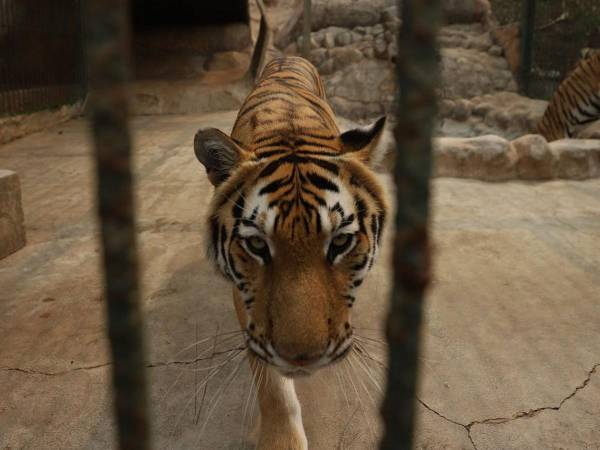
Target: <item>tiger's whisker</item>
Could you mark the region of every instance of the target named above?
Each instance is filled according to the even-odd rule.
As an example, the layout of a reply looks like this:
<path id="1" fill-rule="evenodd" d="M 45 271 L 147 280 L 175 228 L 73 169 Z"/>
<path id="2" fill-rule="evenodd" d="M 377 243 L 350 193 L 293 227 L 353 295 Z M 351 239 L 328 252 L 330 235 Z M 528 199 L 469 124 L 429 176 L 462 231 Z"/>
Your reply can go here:
<path id="1" fill-rule="evenodd" d="M 258 382 L 254 390 L 254 394 L 251 400 L 250 408 L 249 413 L 251 415 L 254 410 L 256 402 L 258 401 L 259 391 L 261 389 L 263 382 L 265 382 L 268 375 L 266 370 L 268 370 L 264 364 L 260 364 Z M 250 416 L 248 426 L 250 427 L 250 422 L 251 418 Z"/>
<path id="2" fill-rule="evenodd" d="M 256 382 L 256 378 L 255 372 L 251 370 L 251 375 L 248 388 L 248 394 L 245 401 L 243 405 L 242 412 L 241 433 L 242 439 L 246 434 L 246 424 L 248 409 L 251 397 L 253 394 L 253 388 Z"/>
<path id="3" fill-rule="evenodd" d="M 383 393 L 383 389 L 381 385 L 377 379 L 376 379 L 371 370 L 365 363 L 361 358 L 359 354 L 355 353 L 353 355 L 356 359 L 357 362 L 359 366 L 367 376 L 372 383 L 377 389 L 379 393 Z"/>
<path id="4" fill-rule="evenodd" d="M 185 347 L 174 354 L 173 357 L 176 357 L 195 346 L 201 344 L 205 343 L 209 341 L 214 341 L 215 337 L 228 336 L 224 339 L 218 342 L 219 345 L 229 340 L 235 338 L 237 334 L 242 335 L 243 333 L 242 329 L 237 331 L 235 331 L 220 333 L 216 335 L 211 335 L 210 337 L 204 338 Z"/>
<path id="5" fill-rule="evenodd" d="M 355 348 L 356 352 L 360 354 L 361 356 L 370 360 L 376 363 L 383 368 L 387 369 L 387 365 L 383 362 L 376 358 L 372 356 L 368 350 L 359 342 L 355 342 Z"/>
<path id="6" fill-rule="evenodd" d="M 178 417 L 174 426 L 170 441 L 174 438 L 174 434 L 178 427 L 185 413 L 193 400 L 204 386 L 222 370 L 228 365 L 224 363 L 224 365 L 212 371 L 205 378 L 200 384 L 197 388 L 192 397 L 187 401 Z M 244 351 L 240 350 L 232 356 L 227 358 L 226 362 L 229 363 L 236 359 L 239 355 L 244 353 Z"/>
<path id="7" fill-rule="evenodd" d="M 255 394 L 253 398 L 253 402 L 251 405 L 251 411 L 253 411 L 256 406 L 257 403 L 259 403 L 259 390 L 263 388 L 263 385 L 265 385 L 267 381 L 267 377 L 268 375 L 267 370 L 268 370 L 266 366 L 262 364 L 261 368 L 260 375 L 257 387 L 255 390 Z"/>
<path id="8" fill-rule="evenodd" d="M 366 343 L 369 343 L 373 345 L 380 345 L 387 348 L 387 344 L 388 343 L 383 340 L 366 336 L 355 333 L 353 337 L 357 338 Z"/>
<path id="9" fill-rule="evenodd" d="M 207 415 L 202 426 L 197 439 L 196 440 L 196 445 L 203 434 L 206 427 L 209 421 L 211 416 L 219 402 L 223 396 L 222 394 L 226 391 L 235 379 L 240 370 L 241 366 L 244 361 L 243 357 L 238 363 L 236 367 L 228 377 L 222 384 L 218 391 L 214 395 L 211 400 Z M 198 446 L 194 445 L 194 449 Z"/>
<path id="10" fill-rule="evenodd" d="M 372 406 L 376 408 L 377 404 L 373 397 L 372 397 L 370 392 L 368 388 L 366 386 L 362 377 L 358 376 L 358 381 L 367 395 L 367 396 L 371 402 Z M 356 367 L 352 364 L 357 361 L 356 360 L 356 356 L 353 352 L 353 354 L 349 355 L 349 361 L 350 364 L 352 368 Z M 359 370 L 363 370 L 362 369 L 359 363 L 358 368 Z"/>
<path id="11" fill-rule="evenodd" d="M 342 450 L 345 448 L 343 447 L 345 440 L 345 435 L 347 431 L 349 426 L 354 418 L 359 409 L 359 408 L 358 404 L 357 407 L 355 407 L 353 412 L 347 421 L 340 435 L 340 437 L 338 441 L 338 450 Z"/>
<path id="12" fill-rule="evenodd" d="M 339 385 L 338 389 L 339 391 L 340 389 L 343 394 L 346 404 L 347 408 L 350 409 L 350 405 L 349 401 L 344 384 L 343 383 L 338 369 L 337 367 L 335 372 L 338 379 L 338 385 Z"/>
<path id="13" fill-rule="evenodd" d="M 244 404 L 243 410 L 242 429 L 242 437 L 245 437 L 249 433 L 250 423 L 249 424 L 250 418 L 248 418 L 249 408 L 255 394 L 255 390 L 257 390 L 260 385 L 260 378 L 263 368 L 263 364 L 257 366 L 258 368 L 256 371 L 251 369 L 251 379 L 249 384 L 248 395 Z M 252 412 L 250 409 L 250 415 Z M 246 422 L 248 419 L 248 423 Z"/>
<path id="14" fill-rule="evenodd" d="M 371 404 L 373 408 L 372 411 L 376 411 L 378 405 L 377 403 L 371 394 L 364 381 L 362 377 L 358 376 L 358 380 L 359 384 L 362 388 L 369 399 Z M 364 412 L 365 420 L 368 425 L 370 435 L 372 439 L 372 442 L 376 442 L 377 438 L 373 430 L 372 421 L 367 418 L 367 411 Z M 350 356 L 349 361 L 352 365 L 352 361 L 355 360 L 356 356 L 355 354 Z M 359 364 L 359 371 L 361 368 Z"/>
<path id="15" fill-rule="evenodd" d="M 362 399 L 356 386 L 353 380 L 352 374 L 349 368 L 351 367 L 347 357 L 344 362 L 345 362 L 345 366 L 347 374 L 348 374 L 348 378 L 354 391 L 362 413 L 364 419 L 367 424 L 370 434 L 372 434 L 372 429 L 371 422 L 368 418 Z M 374 435 L 372 435 L 372 436 L 374 440 Z"/>
<path id="16" fill-rule="evenodd" d="M 187 369 L 181 366 L 180 372 L 177 377 L 173 384 L 169 387 L 165 393 L 159 401 L 159 403 L 163 403 L 172 390 L 177 384 L 185 373 L 202 371 L 203 369 Z M 228 357 L 230 353 L 236 350 L 243 350 L 243 348 L 237 347 L 228 351 L 226 358 Z M 217 368 L 228 363 L 225 361 L 211 368 Z M 189 362 L 192 363 L 198 362 L 204 359 L 198 359 Z M 200 354 L 203 355 L 206 351 Z M 209 368 L 207 368 L 203 370 L 208 370 Z"/>
<path id="17" fill-rule="evenodd" d="M 192 372 L 201 372 L 215 368 L 219 367 L 224 364 L 222 363 L 218 363 L 218 364 L 211 366 L 197 368 L 193 368 L 189 369 L 183 368 L 181 370 Z M 226 353 L 216 353 L 214 356 L 219 356 L 223 354 L 228 354 L 232 352 L 237 350 L 242 351 L 246 350 L 246 346 L 239 346 L 224 352 Z M 204 359 L 199 361 L 202 361 L 208 359 L 208 358 Z"/>

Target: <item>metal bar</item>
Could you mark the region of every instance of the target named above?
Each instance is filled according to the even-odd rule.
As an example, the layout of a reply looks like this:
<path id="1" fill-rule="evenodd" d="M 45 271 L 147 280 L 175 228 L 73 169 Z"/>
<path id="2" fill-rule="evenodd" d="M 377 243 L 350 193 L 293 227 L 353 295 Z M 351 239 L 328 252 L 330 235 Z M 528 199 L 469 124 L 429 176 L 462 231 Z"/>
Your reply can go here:
<path id="1" fill-rule="evenodd" d="M 398 56 L 396 65 L 398 88 L 397 122 L 394 131 L 397 149 L 395 166 L 396 200 L 393 289 L 386 329 L 389 351 L 388 383 L 382 409 L 384 424 L 384 434 L 380 448 L 386 450 L 411 449 L 413 443 L 420 329 L 424 295 L 430 276 L 429 240 L 428 225 L 430 188 L 429 183 L 432 166 L 432 148 L 431 139 L 437 110 L 436 99 L 436 88 L 439 84 L 438 53 L 436 47 L 436 37 L 442 18 L 440 0 L 403 0 L 401 6 L 403 24 L 399 32 Z"/>
<path id="2" fill-rule="evenodd" d="M 17 112 L 22 113 L 26 112 L 24 105 L 22 92 L 23 80 L 27 74 L 22 65 L 18 64 L 14 73 L 14 79 L 13 90 Z M 13 1 L 13 11 L 12 15 L 13 21 L 13 28 L 15 32 L 15 42 L 22 42 L 24 31 L 23 29 L 25 25 L 22 15 L 17 13 L 17 3 Z M 18 62 L 18 55 L 16 60 Z"/>
<path id="3" fill-rule="evenodd" d="M 5 38 L 8 43 L 7 45 L 9 52 L 7 59 L 7 63 L 8 69 L 7 73 L 8 99 L 9 105 L 8 110 L 10 115 L 14 115 L 19 113 L 15 99 L 14 92 L 15 87 L 14 78 L 15 67 L 14 63 L 16 56 L 14 50 L 14 44 L 16 40 L 14 34 L 15 34 L 14 23 L 15 22 L 13 13 L 14 3 L 9 2 L 7 6 L 6 15 L 8 24 L 10 28 L 6 34 Z"/>
<path id="4" fill-rule="evenodd" d="M 308 59 L 310 53 L 311 45 L 310 47 L 311 28 L 311 24 L 312 20 L 311 15 L 311 0 L 304 0 L 303 23 L 303 44 L 302 53 L 303 57 Z"/>
<path id="5" fill-rule="evenodd" d="M 35 88 L 33 103 L 31 109 L 32 111 L 44 103 L 42 102 L 43 76 L 42 72 L 44 64 L 43 63 L 46 58 L 45 55 L 40 54 L 41 61 L 38 64 L 33 70 L 34 73 L 32 83 Z M 37 32 L 36 34 L 33 34 L 33 39 L 40 39 L 39 36 L 43 29 L 43 19 L 41 14 L 46 14 L 41 4 L 38 8 L 41 10 L 38 15 L 36 15 L 31 19 L 34 21 L 32 25 Z"/>
<path id="6" fill-rule="evenodd" d="M 144 353 L 141 312 L 139 302 L 137 255 L 134 225 L 134 203 L 132 187 L 130 135 L 128 125 L 127 83 L 130 77 L 129 38 L 127 11 L 127 2 L 120 0 L 90 0 L 86 2 L 87 23 L 87 53 L 88 71 L 92 93 L 90 101 L 92 131 L 94 142 L 97 173 L 97 194 L 103 252 L 104 280 L 108 314 L 108 332 L 113 362 L 112 368 L 114 401 L 119 446 L 121 450 L 150 449 L 149 426 L 146 409 L 146 386 L 144 368 Z"/>
<path id="7" fill-rule="evenodd" d="M 521 51 L 521 68 L 520 79 L 522 91 L 525 95 L 529 95 L 530 91 L 530 84 L 532 60 L 534 31 L 535 27 L 535 0 L 523 0 L 522 5 L 521 33 L 521 43 L 520 47 Z"/>
<path id="8" fill-rule="evenodd" d="M 42 71 L 43 79 L 43 83 L 45 87 L 44 91 L 44 109 L 48 108 L 55 102 L 56 92 L 57 91 L 56 86 L 58 75 L 63 68 L 62 65 L 51 71 Z M 54 45 L 60 37 L 57 35 L 56 18 L 55 11 L 47 2 L 45 6 L 46 10 L 46 23 L 44 29 L 45 38 Z M 50 55 L 45 51 L 45 58 L 49 60 Z"/>
<path id="9" fill-rule="evenodd" d="M 80 70 L 79 81 L 80 85 L 79 96 L 83 103 L 88 90 L 87 83 L 87 71 L 85 51 L 83 44 L 83 39 L 85 35 L 86 25 L 84 10 L 82 0 L 78 0 L 79 30 L 78 30 L 80 38 L 79 42 L 81 43 L 79 49 L 80 57 L 79 62 Z"/>
<path id="10" fill-rule="evenodd" d="M 0 65 L 0 116 L 8 115 L 9 111 L 8 92 L 8 67 L 7 69 L 8 61 L 8 50 L 6 41 L 8 32 L 8 26 L 6 17 L 7 15 L 7 7 L 6 2 L 0 2 L 0 33 L 5 36 L 2 41 L 0 41 Z"/>

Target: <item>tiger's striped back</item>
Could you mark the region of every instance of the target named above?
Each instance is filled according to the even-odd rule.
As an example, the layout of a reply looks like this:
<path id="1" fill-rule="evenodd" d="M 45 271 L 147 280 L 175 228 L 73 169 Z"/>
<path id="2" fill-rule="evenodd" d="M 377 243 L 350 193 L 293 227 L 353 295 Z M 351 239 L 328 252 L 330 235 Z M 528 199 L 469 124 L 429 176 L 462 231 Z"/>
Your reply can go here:
<path id="1" fill-rule="evenodd" d="M 238 114 L 231 136 L 242 144 L 246 149 L 254 152 L 259 159 L 262 153 L 267 152 L 278 144 L 288 142 L 292 148 L 294 143 L 321 149 L 326 148 L 338 152 L 341 148 L 339 140 L 339 131 L 334 119 L 334 114 L 326 100 L 323 84 L 314 66 L 301 57 L 286 57 L 276 59 L 267 64 L 256 86 L 246 99 Z"/>
<path id="2" fill-rule="evenodd" d="M 586 58 L 582 59 L 577 66 L 559 86 L 551 99 L 543 117 L 536 128 L 536 132 L 542 135 L 549 141 L 572 137 L 578 127 L 600 119 L 600 52 L 595 52 Z"/>

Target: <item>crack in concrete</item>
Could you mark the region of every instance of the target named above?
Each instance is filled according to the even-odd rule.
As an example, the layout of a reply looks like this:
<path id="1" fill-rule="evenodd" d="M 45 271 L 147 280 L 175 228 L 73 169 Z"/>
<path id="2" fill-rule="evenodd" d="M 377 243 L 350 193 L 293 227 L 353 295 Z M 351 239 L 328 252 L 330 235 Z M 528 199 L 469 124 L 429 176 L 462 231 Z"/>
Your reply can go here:
<path id="1" fill-rule="evenodd" d="M 456 421 L 450 418 L 445 416 L 430 406 L 417 396 L 417 401 L 428 410 L 444 420 L 448 422 L 463 428 L 467 432 L 467 436 L 469 439 L 474 449 L 478 450 L 476 445 L 471 435 L 470 428 L 466 425 L 462 423 Z"/>
<path id="2" fill-rule="evenodd" d="M 232 352 L 236 350 L 242 351 L 246 349 L 246 346 L 241 345 L 225 350 L 220 350 L 215 352 L 209 356 L 202 357 L 198 357 L 190 360 L 185 360 L 179 361 L 175 360 L 164 362 L 160 362 L 150 363 L 146 364 L 146 368 L 150 368 L 170 366 L 175 365 L 191 365 L 201 361 L 204 361 L 212 359 L 216 356 Z"/>
<path id="3" fill-rule="evenodd" d="M 474 449 L 478 450 L 472 435 L 472 427 L 479 425 L 494 425 L 501 424 L 525 418 L 532 418 L 544 411 L 552 410 L 557 411 L 569 400 L 574 397 L 577 393 L 588 385 L 592 377 L 600 366 L 600 363 L 595 363 L 588 372 L 586 378 L 571 392 L 558 403 L 558 405 L 541 407 L 515 413 L 510 417 L 502 417 L 490 418 L 479 420 L 475 420 L 465 424 L 452 419 L 444 415 L 430 406 L 417 396 L 418 402 L 427 409 L 439 417 L 448 422 L 464 428 L 471 443 Z"/>
<path id="4" fill-rule="evenodd" d="M 91 370 L 101 368 L 112 364 L 108 362 L 90 366 L 86 366 L 76 367 L 62 371 L 50 372 L 29 368 L 8 367 L 4 366 L 0 367 L 0 370 L 7 371 L 13 371 L 33 375 L 53 376 L 57 376 L 67 374 L 73 372 L 87 370 Z"/>
<path id="5" fill-rule="evenodd" d="M 444 420 L 448 422 L 461 427 L 465 430 L 474 450 L 479 450 L 472 436 L 472 427 L 479 425 L 493 425 L 502 424 L 524 418 L 532 418 L 544 411 L 550 410 L 557 411 L 569 400 L 575 396 L 579 391 L 584 389 L 589 383 L 599 367 L 600 363 L 595 363 L 588 372 L 586 378 L 555 406 L 546 406 L 518 412 L 509 417 L 500 417 L 475 420 L 465 424 L 452 419 L 444 415 L 429 405 L 417 396 L 417 401 L 428 410 Z M 112 365 L 110 362 L 89 366 L 78 367 L 67 370 L 55 372 L 49 372 L 26 368 L 18 368 L 1 366 L 0 370 L 7 371 L 14 371 L 32 375 L 57 376 L 84 370 L 92 370 Z M 246 346 L 238 346 L 227 350 L 217 351 L 212 356 L 200 357 L 189 360 L 175 360 L 163 362 L 146 363 L 146 368 L 166 367 L 174 365 L 191 365 L 201 361 L 210 360 L 216 356 L 231 352 L 236 350 L 243 351 Z"/>
<path id="6" fill-rule="evenodd" d="M 18 372 L 30 375 L 55 376 L 59 376 L 79 371 L 93 370 L 113 365 L 112 362 L 106 362 L 104 363 L 87 366 L 76 367 L 65 370 L 52 372 L 39 370 L 30 368 L 25 368 L 0 366 L 0 371 L 13 372 Z M 163 362 L 162 361 L 145 364 L 145 368 L 149 368 L 164 367 L 182 365 L 190 365 L 213 358 L 213 357 L 232 352 L 236 350 L 243 351 L 246 346 L 238 346 L 227 350 L 217 351 L 213 356 L 201 357 L 188 360 L 175 360 Z"/>
<path id="7" fill-rule="evenodd" d="M 518 412 L 509 417 L 488 418 L 488 419 L 473 421 L 466 425 L 470 428 L 476 425 L 492 424 L 492 425 L 504 423 L 524 418 L 531 418 L 536 416 L 543 411 L 550 410 L 558 411 L 567 401 L 574 397 L 577 393 L 588 385 L 592 377 L 600 366 L 600 362 L 593 365 L 590 371 L 588 371 L 587 376 L 582 383 L 581 383 L 568 395 L 561 400 L 558 405 L 552 406 L 546 406 Z"/>

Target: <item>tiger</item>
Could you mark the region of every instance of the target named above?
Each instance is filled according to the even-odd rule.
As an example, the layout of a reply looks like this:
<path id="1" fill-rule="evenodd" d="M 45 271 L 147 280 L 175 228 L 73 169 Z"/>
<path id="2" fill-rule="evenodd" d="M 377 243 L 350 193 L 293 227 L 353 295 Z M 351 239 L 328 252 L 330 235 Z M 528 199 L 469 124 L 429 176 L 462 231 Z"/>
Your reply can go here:
<path id="1" fill-rule="evenodd" d="M 545 137 L 548 142 L 573 137 L 577 128 L 600 119 L 600 51 L 590 53 L 580 61 L 576 67 L 559 86 L 554 93 L 544 114 L 536 128 L 536 133 Z"/>
<path id="2" fill-rule="evenodd" d="M 214 188 L 207 221 L 207 253 L 216 268 L 232 284 L 234 308 L 244 337 L 252 374 L 261 373 L 261 382 L 254 381 L 259 401 L 258 449 L 306 449 L 308 445 L 302 422 L 300 405 L 295 391 L 294 380 L 340 361 L 349 353 L 353 345 L 351 314 L 357 291 L 376 260 L 388 209 L 375 168 L 383 156 L 380 144 L 386 117 L 381 117 L 371 125 L 340 133 L 326 96 L 323 83 L 316 69 L 309 61 L 296 56 L 273 59 L 265 66 L 259 79 L 241 106 L 230 136 L 215 128 L 199 129 L 194 138 L 194 152 Z"/>

